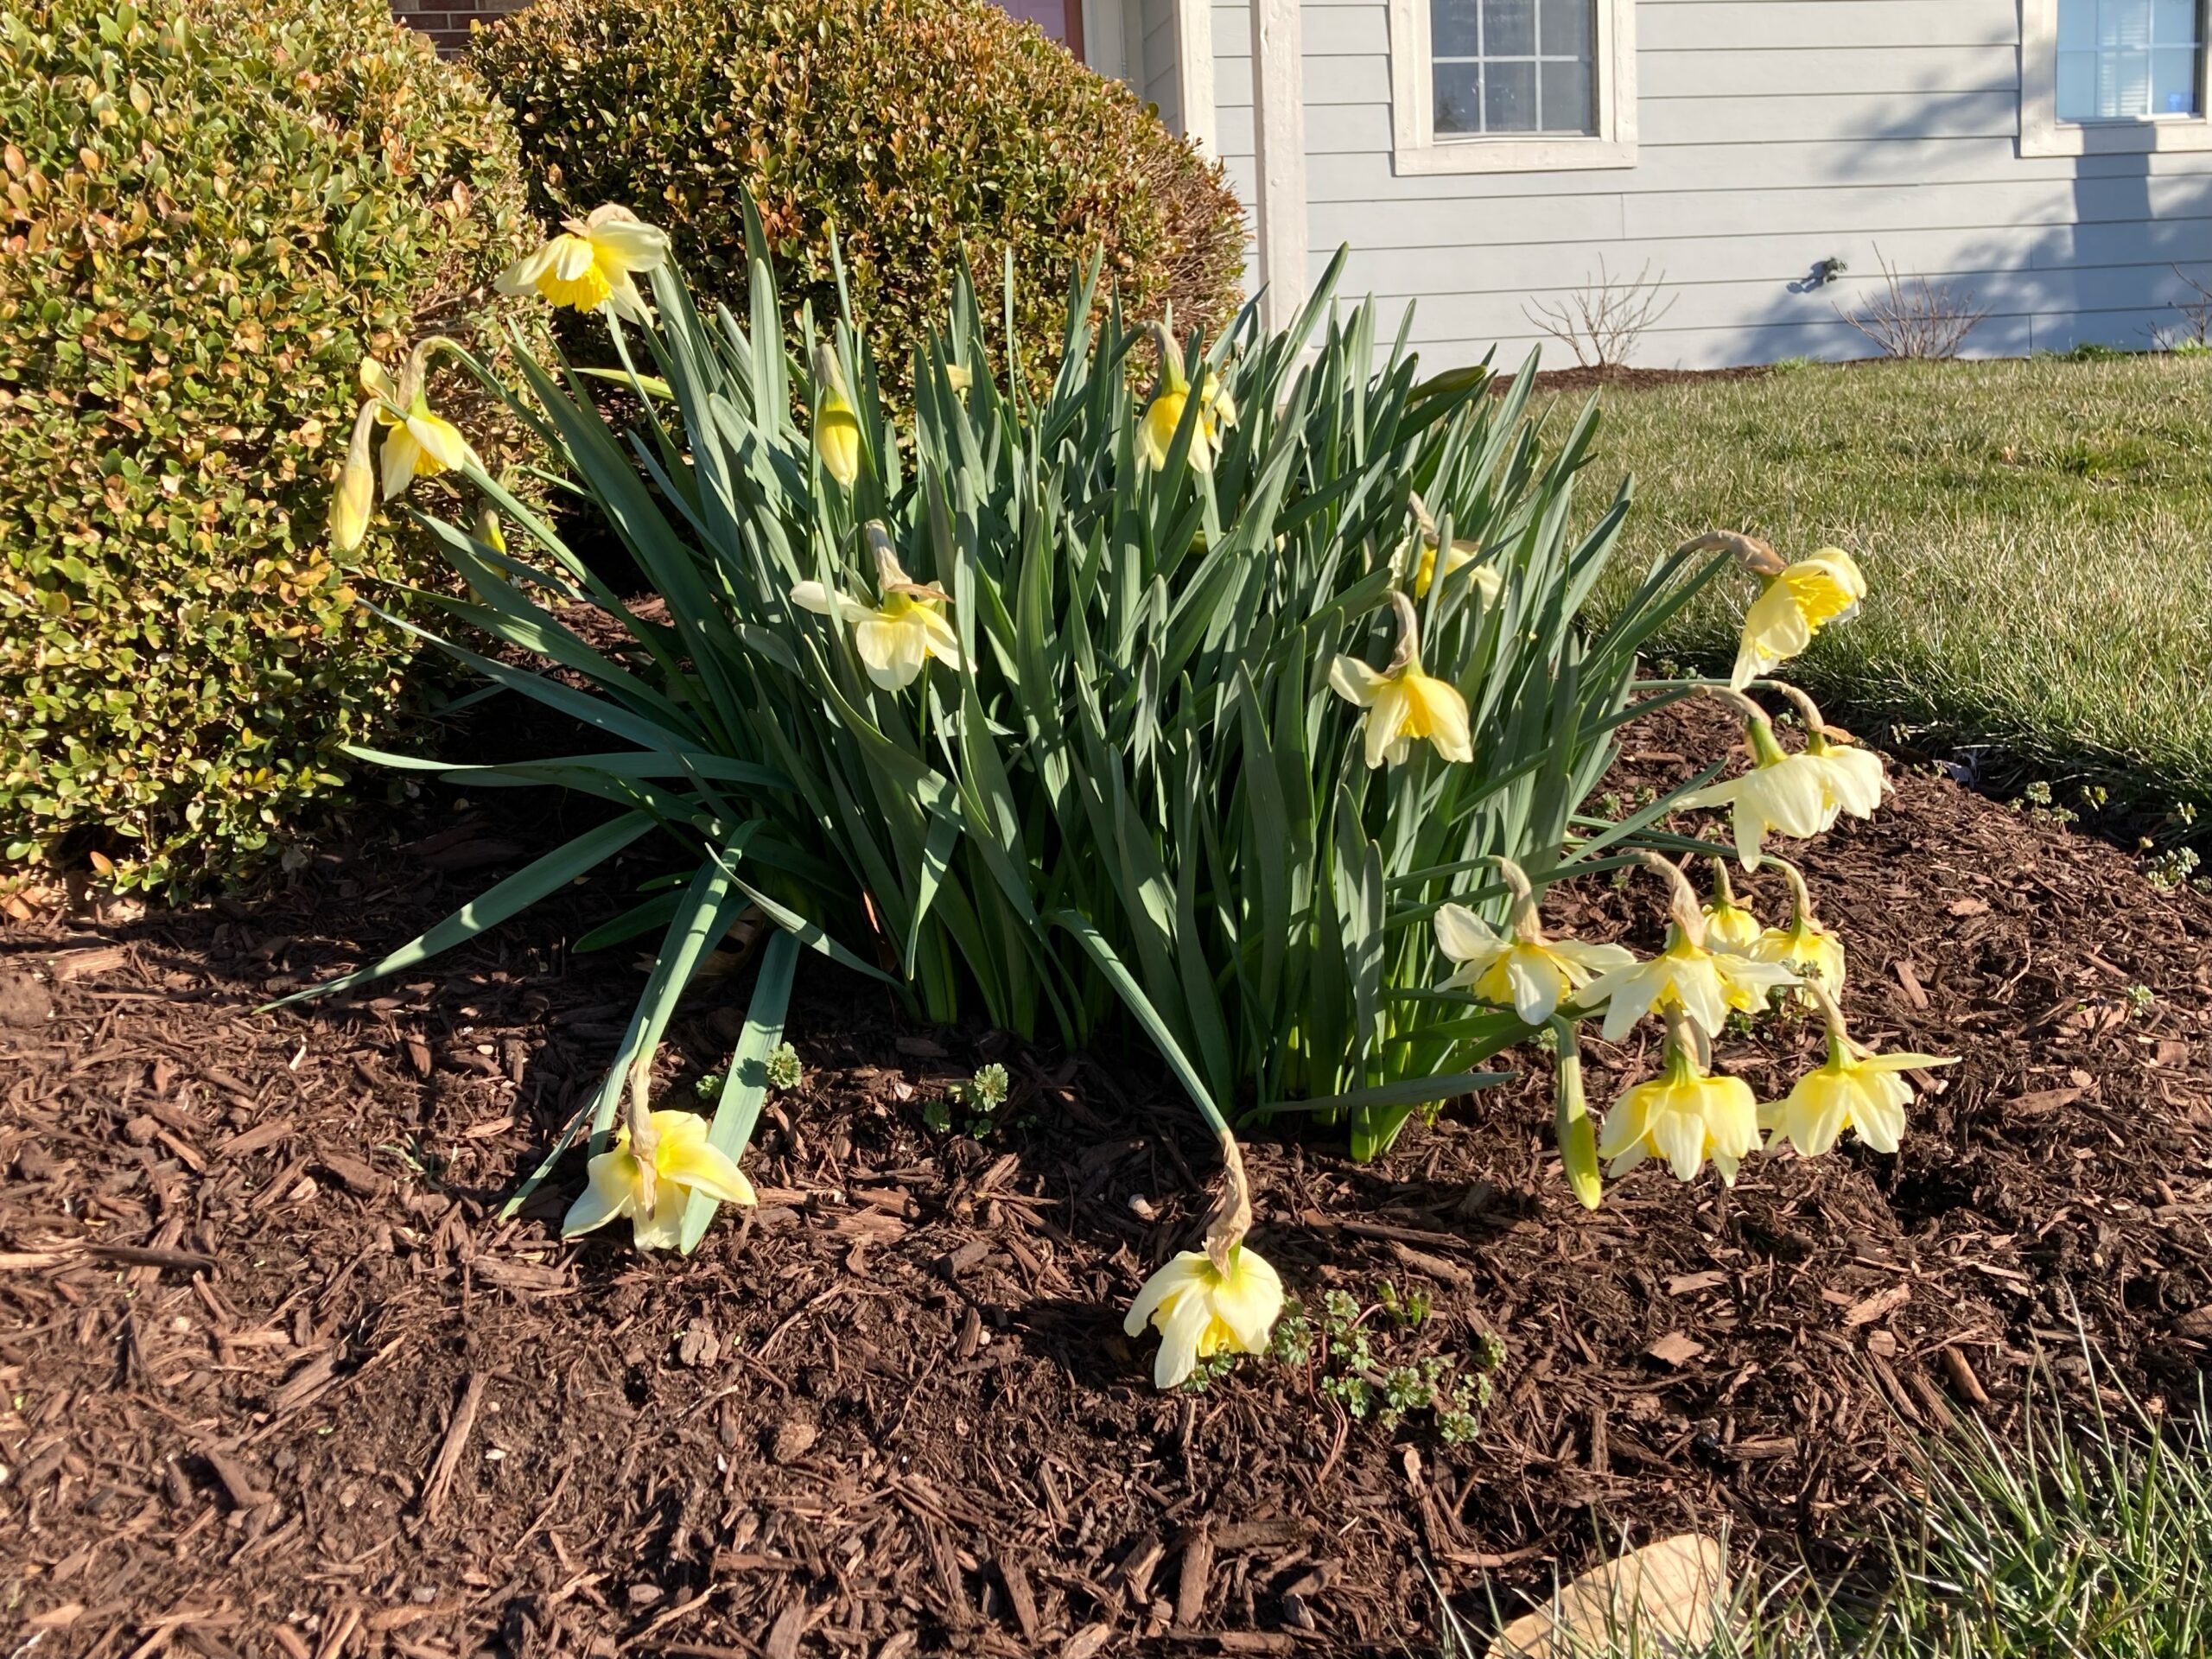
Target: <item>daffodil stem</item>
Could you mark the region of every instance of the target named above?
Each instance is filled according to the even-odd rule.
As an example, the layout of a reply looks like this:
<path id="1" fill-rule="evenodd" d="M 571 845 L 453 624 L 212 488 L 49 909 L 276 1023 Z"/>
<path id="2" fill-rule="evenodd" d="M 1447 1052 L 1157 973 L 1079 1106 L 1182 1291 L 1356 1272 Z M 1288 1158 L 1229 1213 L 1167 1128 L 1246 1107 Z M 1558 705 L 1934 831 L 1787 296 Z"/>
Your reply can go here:
<path id="1" fill-rule="evenodd" d="M 1775 691 L 1783 696 L 1796 707 L 1808 733 L 1817 734 L 1825 731 L 1825 723 L 1820 709 L 1810 696 L 1796 686 L 1780 680 L 1769 678 L 1755 682 L 1760 687 Z"/>
<path id="2" fill-rule="evenodd" d="M 1702 947 L 1707 929 L 1699 898 L 1680 867 L 1664 856 L 1648 849 L 1636 849 L 1634 853 L 1639 861 L 1666 879 L 1671 890 L 1671 915 L 1688 943 Z"/>
<path id="3" fill-rule="evenodd" d="M 1781 867 L 1791 888 L 1793 906 L 1792 925 L 1794 930 L 1803 930 L 1814 925 L 1815 918 L 1808 888 L 1801 869 L 1790 861 L 1771 854 L 1766 854 L 1765 861 Z"/>
<path id="4" fill-rule="evenodd" d="M 1715 530 L 1707 531 L 1681 544 L 1675 553 L 1677 558 L 1700 552 L 1715 551 L 1728 553 L 1746 572 L 1764 577 L 1778 575 L 1787 565 L 1781 556 L 1769 543 L 1743 533 Z"/>

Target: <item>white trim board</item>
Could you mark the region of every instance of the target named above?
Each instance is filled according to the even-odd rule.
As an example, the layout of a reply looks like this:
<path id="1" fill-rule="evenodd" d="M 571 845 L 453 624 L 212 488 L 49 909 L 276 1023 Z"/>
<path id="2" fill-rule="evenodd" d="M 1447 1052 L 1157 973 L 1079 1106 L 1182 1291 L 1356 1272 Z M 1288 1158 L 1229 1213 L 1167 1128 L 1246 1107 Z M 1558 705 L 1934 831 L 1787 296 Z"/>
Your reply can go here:
<path id="1" fill-rule="evenodd" d="M 1273 330 L 1294 323 L 1306 297 L 1308 261 L 1306 125 L 1303 97 L 1303 43 L 1300 0 L 1249 0 L 1254 86 L 1257 229 L 1261 276 L 1265 286 L 1261 309 L 1263 325 Z M 1204 0 L 1182 0 L 1186 8 Z"/>
<path id="2" fill-rule="evenodd" d="M 1218 158 L 1216 79 L 1211 0 L 1173 0 L 1176 35 L 1176 66 L 1182 132 L 1208 158 Z"/>
<path id="3" fill-rule="evenodd" d="M 1394 170 L 1400 176 L 1632 168 L 1637 160 L 1636 0 L 1596 0 L 1598 36 L 1592 66 L 1597 76 L 1598 132 L 1591 137 L 1545 135 L 1525 138 L 1440 137 L 1433 130 L 1433 88 L 1430 29 L 1431 0 L 1389 0 L 1389 30 Z"/>

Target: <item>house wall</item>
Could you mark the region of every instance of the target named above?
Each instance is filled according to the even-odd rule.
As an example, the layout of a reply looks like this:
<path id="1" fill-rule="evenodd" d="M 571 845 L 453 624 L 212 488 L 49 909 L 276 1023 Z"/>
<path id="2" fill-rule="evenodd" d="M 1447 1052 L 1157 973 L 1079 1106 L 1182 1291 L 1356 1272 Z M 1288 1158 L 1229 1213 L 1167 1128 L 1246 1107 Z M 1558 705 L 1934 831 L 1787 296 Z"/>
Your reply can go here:
<path id="1" fill-rule="evenodd" d="M 429 34 L 442 53 L 451 56 L 466 48 L 471 22 L 479 19 L 487 22 L 502 15 L 520 9 L 528 0 L 392 0 L 392 12 L 398 21 Z"/>
<path id="2" fill-rule="evenodd" d="M 1641 339 L 1632 361 L 1682 367 L 1869 353 L 1872 345 L 1836 315 L 1879 287 L 1878 261 L 1950 286 L 1990 314 L 1967 342 L 1978 355 L 2065 348 L 2083 340 L 2141 347 L 2188 293 L 2173 264 L 2204 277 L 2212 257 L 2212 153 L 2028 159 L 2018 155 L 2019 16 L 2014 0 L 1640 0 L 1637 10 L 1640 149 L 1635 168 L 1617 170 L 1401 177 L 1393 175 L 1388 10 L 1383 0 L 1321 0 L 1302 9 L 1310 281 L 1343 242 L 1354 250 L 1339 291 L 1377 296 L 1391 316 L 1414 304 L 1414 338 L 1436 365 L 1478 359 L 1495 342 L 1513 356 L 1540 340 L 1554 363 L 1567 355 L 1529 321 L 1529 302 L 1564 300 L 1605 270 L 1617 278 L 1662 275 L 1667 314 Z M 1248 7 L 1214 6 L 1219 143 L 1238 189 L 1252 199 L 1252 62 Z M 1841 258 L 1849 275 L 1824 289 L 1806 281 L 1816 260 Z"/>

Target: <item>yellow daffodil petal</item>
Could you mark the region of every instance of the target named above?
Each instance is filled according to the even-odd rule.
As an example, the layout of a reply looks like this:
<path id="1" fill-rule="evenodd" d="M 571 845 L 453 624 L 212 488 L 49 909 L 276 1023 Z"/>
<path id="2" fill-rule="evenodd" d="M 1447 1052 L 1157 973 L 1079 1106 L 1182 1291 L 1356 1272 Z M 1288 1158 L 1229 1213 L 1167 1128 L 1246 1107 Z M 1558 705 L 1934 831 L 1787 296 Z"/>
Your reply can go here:
<path id="1" fill-rule="evenodd" d="M 1444 760 L 1465 763 L 1473 760 L 1468 708 L 1463 696 L 1449 683 L 1408 666 L 1396 677 L 1409 706 L 1401 729 L 1406 737 L 1427 740 Z"/>
<path id="2" fill-rule="evenodd" d="M 410 426 L 403 424 L 389 429 L 380 453 L 381 493 L 386 503 L 403 494 L 416 474 L 423 456 L 421 447 Z"/>
<path id="3" fill-rule="evenodd" d="M 639 1189 L 639 1161 L 626 1150 L 619 1149 L 595 1155 L 588 1161 L 587 1186 L 565 1215 L 562 1228 L 563 1237 L 572 1237 L 594 1230 L 632 1211 Z"/>
<path id="4" fill-rule="evenodd" d="M 1174 1388 L 1188 1378 L 1199 1359 L 1224 1352 L 1262 1353 L 1284 1302 L 1280 1278 L 1272 1266 L 1247 1245 L 1233 1248 L 1230 1274 L 1223 1275 L 1203 1252 L 1181 1252 L 1146 1281 L 1124 1320 L 1125 1333 L 1135 1338 L 1149 1324 L 1160 1331 L 1161 1346 L 1154 1371 L 1157 1388 Z"/>
<path id="5" fill-rule="evenodd" d="M 1703 1076 L 1684 1066 L 1671 1065 L 1669 1073 L 1629 1090 L 1608 1113 L 1598 1147 L 1599 1156 L 1612 1160 L 1614 1174 L 1624 1173 L 1649 1155 L 1662 1157 L 1679 1180 L 1689 1181 L 1710 1158 L 1725 1181 L 1732 1182 L 1738 1163 L 1758 1146 L 1758 1104 L 1748 1085 L 1738 1077 Z"/>
<path id="6" fill-rule="evenodd" d="M 1348 702 L 1363 708 L 1370 707 L 1387 682 L 1387 677 L 1356 658 L 1339 654 L 1332 662 L 1329 678 L 1332 688 Z"/>
<path id="7" fill-rule="evenodd" d="M 1707 925 L 1708 944 L 1740 953 L 1747 951 L 1759 938 L 1762 930 L 1757 917 L 1747 909 L 1733 905 L 1707 906 L 1703 912 Z"/>
<path id="8" fill-rule="evenodd" d="M 1845 615 L 1863 599 L 1867 590 L 1864 576 L 1849 556 L 1839 549 L 1825 549 L 1764 580 L 1761 593 L 1747 611 L 1731 685 L 1739 690 L 1772 667 L 1802 652 L 1820 627 Z"/>

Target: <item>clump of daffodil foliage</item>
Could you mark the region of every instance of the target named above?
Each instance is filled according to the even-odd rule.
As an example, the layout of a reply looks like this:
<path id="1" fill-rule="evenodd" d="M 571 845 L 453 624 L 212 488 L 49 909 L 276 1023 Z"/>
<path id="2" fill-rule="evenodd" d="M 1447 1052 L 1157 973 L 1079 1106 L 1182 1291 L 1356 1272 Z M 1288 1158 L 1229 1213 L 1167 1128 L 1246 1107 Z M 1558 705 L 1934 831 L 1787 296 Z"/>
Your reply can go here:
<path id="1" fill-rule="evenodd" d="M 1254 1209 L 1234 1125 L 1297 1111 L 1344 1127 L 1356 1157 L 1383 1151 L 1413 1116 L 1503 1077 L 1484 1063 L 1529 1042 L 1554 1067 L 1561 1166 L 1583 1205 L 1643 1162 L 1727 1180 L 1765 1145 L 1817 1155 L 1845 1135 L 1893 1149 L 1925 1055 L 1873 1052 L 1845 1024 L 1846 950 L 1792 866 L 1787 918 L 1739 900 L 1718 866 L 1779 863 L 1768 845 L 1878 810 L 1883 767 L 1795 690 L 1761 677 L 1856 606 L 1866 585 L 1840 552 L 1790 563 L 1748 537 L 1713 532 L 1663 558 L 1606 631 L 1587 638 L 1575 621 L 1621 531 L 1624 495 L 1579 540 L 1566 529 L 1595 413 L 1551 441 L 1524 413 L 1528 374 L 1500 397 L 1480 372 L 1431 379 L 1322 291 L 1295 327 L 1270 334 L 1249 313 L 1212 342 L 1129 324 L 1079 281 L 1060 340 L 995 339 L 965 283 L 913 349 L 912 423 L 894 429 L 865 331 L 802 311 L 795 350 L 756 223 L 746 316 L 699 314 L 664 238 L 626 212 L 599 207 L 518 264 L 506 281 L 604 321 L 633 416 L 616 433 L 593 398 L 602 380 L 523 361 L 515 388 L 442 341 L 533 425 L 665 601 L 664 621 L 628 607 L 416 397 L 419 364 L 364 373 L 359 434 L 384 435 L 379 491 L 363 452 L 339 493 L 341 537 L 430 467 L 464 477 L 492 517 L 468 528 L 419 512 L 471 589 L 447 610 L 545 667 L 539 672 L 443 641 L 459 660 L 594 728 L 575 754 L 502 767 L 373 757 L 477 787 L 550 781 L 606 798 L 612 816 L 341 987 L 404 967 L 563 888 L 647 833 L 670 837 L 694 862 L 688 883 L 658 880 L 610 937 L 662 930 L 645 994 L 591 1110 L 592 1176 L 569 1230 L 629 1217 L 639 1243 L 692 1247 L 716 1205 L 750 1195 L 735 1169 L 760 1108 L 797 961 L 812 952 L 891 983 L 921 1014 L 1081 1044 L 1112 1032 L 1142 1033 L 1213 1129 L 1225 1175 L 1199 1248 L 1174 1254 L 1137 1292 L 1125 1328 L 1157 1331 L 1160 1387 L 1269 1347 L 1286 1302 L 1281 1275 L 1249 1240 Z M 709 1128 L 650 1107 L 650 1065 L 672 1009 L 717 941 L 750 912 L 767 931 L 752 1005 Z M 1626 721 L 1697 693 L 1725 698 L 1743 717 L 1751 767 L 1722 782 L 1723 760 L 1615 822 L 1588 810 Z M 1639 681 L 1638 651 L 1675 607 L 1733 565 L 1758 581 L 1735 684 Z M 1672 925 L 1656 955 L 1548 929 L 1543 897 L 1562 880 L 1648 869 L 1666 882 Z M 1365 1345 L 1366 1315 L 1325 1306 L 1333 1389 L 1361 1410 L 1437 1409 L 1465 1432 L 1481 1386 L 1386 1366 Z M 1770 1014 L 1823 1020 L 1827 1060 L 1768 1103 L 1716 1056 L 1715 1042 Z M 1580 1064 L 1584 1021 L 1620 1043 L 1647 1019 L 1662 1029 L 1657 1072 L 1592 1115 Z M 595 607 L 625 644 L 594 646 L 556 614 L 558 603 Z M 1669 829 L 1680 810 L 1726 811 L 1733 849 Z M 1052 352 L 1047 396 L 990 364 Z M 1791 700 L 1805 739 L 1785 745 L 1760 693 Z M 988 1066 L 961 1093 L 986 1112 L 1006 1077 Z M 1684 853 L 1716 863 L 1710 900 L 1685 875 Z"/>

